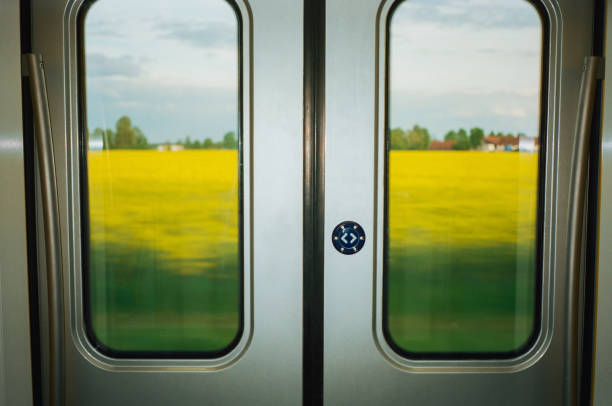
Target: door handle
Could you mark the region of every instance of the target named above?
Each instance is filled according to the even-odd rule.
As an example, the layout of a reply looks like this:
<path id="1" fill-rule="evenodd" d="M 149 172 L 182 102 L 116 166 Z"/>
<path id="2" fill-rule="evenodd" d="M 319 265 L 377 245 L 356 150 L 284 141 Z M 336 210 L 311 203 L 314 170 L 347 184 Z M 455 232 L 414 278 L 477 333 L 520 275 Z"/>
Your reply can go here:
<path id="1" fill-rule="evenodd" d="M 590 56 L 585 58 L 582 74 L 574 143 L 570 181 L 570 202 L 568 240 L 568 258 L 567 301 L 566 360 L 565 378 L 566 382 L 566 405 L 578 405 L 578 347 L 580 270 L 582 261 L 582 250 L 584 219 L 585 195 L 588 167 L 589 145 L 595 99 L 598 80 L 604 79 L 604 57 Z"/>
<path id="2" fill-rule="evenodd" d="M 52 131 L 43 61 L 41 55 L 35 54 L 25 54 L 22 61 L 28 77 L 33 111 L 35 135 L 41 190 L 44 230 L 46 269 L 48 304 L 49 343 L 49 400 L 47 404 L 51 406 L 64 406 L 64 327 L 62 269 L 62 259 L 56 177 L 52 137 Z"/>

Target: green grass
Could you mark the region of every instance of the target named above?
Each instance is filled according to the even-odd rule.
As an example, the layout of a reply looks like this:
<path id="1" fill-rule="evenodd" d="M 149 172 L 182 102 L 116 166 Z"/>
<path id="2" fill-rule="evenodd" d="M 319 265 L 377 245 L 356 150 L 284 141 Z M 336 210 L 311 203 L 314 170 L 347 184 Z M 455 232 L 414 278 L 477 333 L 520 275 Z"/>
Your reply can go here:
<path id="1" fill-rule="evenodd" d="M 240 306 L 240 295 L 237 257 L 229 256 L 210 266 L 205 274 L 182 274 L 178 272 L 180 259 L 169 259 L 146 247 L 114 244 L 103 245 L 98 243 L 91 251 L 91 301 L 93 312 L 93 325 L 94 333 L 100 342 L 114 350 L 134 351 L 217 351 L 226 347 L 237 334 L 240 323 L 238 310 Z"/>
<path id="2" fill-rule="evenodd" d="M 391 151 L 389 155 L 388 196 L 388 290 L 386 300 L 388 319 L 387 331 L 392 341 L 405 351 L 427 353 L 457 353 L 509 352 L 520 348 L 531 335 L 533 326 L 536 272 L 535 249 L 538 155 L 526 153 L 491 153 L 475 151 Z"/>
<path id="3" fill-rule="evenodd" d="M 389 256 L 386 304 L 391 339 L 401 348 L 410 352 L 508 352 L 521 347 L 532 333 L 534 301 L 534 260 L 532 251 L 528 249 L 517 249 L 516 245 L 500 244 L 480 247 L 439 247 L 403 249 L 392 249 Z"/>

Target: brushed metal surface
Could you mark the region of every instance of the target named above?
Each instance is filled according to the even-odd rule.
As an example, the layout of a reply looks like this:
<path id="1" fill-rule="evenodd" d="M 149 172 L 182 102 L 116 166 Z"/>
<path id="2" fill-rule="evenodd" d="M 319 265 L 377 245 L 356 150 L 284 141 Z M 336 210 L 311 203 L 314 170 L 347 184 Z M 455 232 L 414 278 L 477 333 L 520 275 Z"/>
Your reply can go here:
<path id="1" fill-rule="evenodd" d="M 0 2 L 0 188 L 0 406 L 32 406 L 32 391 L 27 266 L 24 169 L 21 92 L 20 7 L 19 0 L 8 0 Z"/>
<path id="2" fill-rule="evenodd" d="M 569 220 L 568 241 L 568 270 L 567 297 L 566 354 L 565 380 L 566 402 L 573 405 L 578 401 L 579 351 L 579 327 L 580 299 L 579 290 L 583 260 L 583 234 L 584 224 L 585 192 L 588 181 L 588 163 L 591 128 L 598 81 L 603 70 L 603 58 L 591 56 L 584 59 L 580 90 L 580 97 L 577 111 L 576 128 L 572 160 Z"/>
<path id="3" fill-rule="evenodd" d="M 612 80 L 604 80 L 604 107 L 601 160 L 601 174 L 599 242 L 597 282 L 596 315 L 596 325 L 593 390 L 593 406 L 607 406 L 612 404 L 612 296 L 612 241 Z M 606 34 L 604 55 L 608 58 L 612 53 L 612 14 L 608 10 L 606 18 Z"/>
<path id="4" fill-rule="evenodd" d="M 40 184 L 44 227 L 44 242 L 46 259 L 47 303 L 47 315 L 49 323 L 48 348 L 48 363 L 49 369 L 42 374 L 49 380 L 49 404 L 53 406 L 64 404 L 64 323 L 61 260 L 61 237 L 59 231 L 59 224 L 57 200 L 57 192 L 52 131 L 50 119 L 43 60 L 40 55 L 32 54 L 26 54 L 23 61 L 27 66 L 32 104 Z"/>
<path id="5" fill-rule="evenodd" d="M 543 1 L 550 29 L 547 107 L 547 146 L 544 171 L 546 176 L 545 193 L 542 334 L 530 353 L 519 359 L 499 361 L 412 361 L 385 350 L 380 338 L 380 252 L 382 239 L 380 187 L 382 172 L 381 141 L 384 109 L 381 86 L 384 80 L 381 62 L 384 27 L 377 27 L 377 15 L 385 12 L 391 4 L 375 0 L 327 0 L 326 43 L 326 164 L 325 229 L 328 234 L 339 221 L 350 218 L 360 223 L 376 242 L 365 246 L 358 255 L 346 257 L 335 252 L 330 244 L 325 247 L 325 325 L 324 394 L 326 404 L 341 405 L 404 404 L 427 405 L 466 404 L 475 405 L 561 405 L 563 401 L 565 350 L 567 251 L 567 227 L 570 160 L 574 135 L 580 77 L 584 58 L 591 48 L 592 1 L 577 3 L 569 0 Z M 361 165 L 346 165 L 347 144 L 351 149 L 351 161 Z M 345 288 L 350 279 L 350 289 Z"/>
<path id="6" fill-rule="evenodd" d="M 41 53 L 45 60 L 50 110 L 53 127 L 59 196 L 60 216 L 64 261 L 66 376 L 66 405 L 146 404 L 153 405 L 247 404 L 258 405 L 280 404 L 296 405 L 301 403 L 302 327 L 302 232 L 285 239 L 288 230 L 302 230 L 302 34 L 303 18 L 302 3 L 277 0 L 260 0 L 250 6 L 244 1 L 237 1 L 243 24 L 243 83 L 244 161 L 245 333 L 236 349 L 226 356 L 210 360 L 119 360 L 106 357 L 95 350 L 85 338 L 82 319 L 79 186 L 78 141 L 76 17 L 81 0 L 32 0 L 33 52 Z M 283 236 L 282 250 L 277 243 L 279 236 Z"/>

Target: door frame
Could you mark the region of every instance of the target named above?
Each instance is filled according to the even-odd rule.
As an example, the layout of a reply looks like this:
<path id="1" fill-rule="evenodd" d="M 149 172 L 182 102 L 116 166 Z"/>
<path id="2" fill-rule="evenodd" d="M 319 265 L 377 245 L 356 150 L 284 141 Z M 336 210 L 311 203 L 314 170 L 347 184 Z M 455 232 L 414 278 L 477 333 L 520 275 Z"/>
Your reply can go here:
<path id="1" fill-rule="evenodd" d="M 21 18 L 20 1 L 4 1 L 0 7 L 0 56 L 3 62 L 0 66 L 0 144 L 0 252 L 0 404 L 13 405 L 32 405 L 34 400 L 33 385 L 30 322 L 29 280 L 28 275 L 28 232 L 26 224 L 26 184 L 24 163 L 26 150 L 22 120 L 22 79 L 21 64 L 22 40 L 20 32 Z"/>
<path id="2" fill-rule="evenodd" d="M 393 403 L 408 399 L 420 404 L 519 402 L 560 404 L 569 401 L 562 389 L 565 375 L 567 310 L 566 297 L 580 288 L 567 278 L 566 242 L 568 192 L 571 156 L 583 59 L 591 53 L 593 9 L 594 2 L 578 6 L 567 0 L 542 0 L 550 25 L 548 86 L 546 90 L 548 121 L 546 131 L 547 146 L 545 165 L 540 170 L 546 173 L 545 200 L 542 312 L 542 331 L 538 342 L 525 356 L 507 360 L 418 360 L 405 358 L 385 349 L 380 329 L 382 206 L 380 191 L 383 161 L 381 144 L 385 131 L 384 63 L 381 58 L 386 30 L 382 8 L 388 8 L 393 1 L 361 0 L 327 0 L 326 65 L 326 130 L 328 134 L 326 146 L 326 231 L 330 233 L 336 224 L 347 217 L 359 223 L 374 236 L 368 239 L 376 242 L 350 258 L 342 258 L 328 245 L 325 249 L 325 347 L 324 351 L 325 401 L 331 403 L 373 404 L 384 400 Z M 351 159 L 360 163 L 347 170 L 342 159 L 345 144 L 353 146 Z M 368 322 L 355 319 L 354 314 L 369 314 Z M 346 195 L 351 197 L 342 208 L 337 205 Z M 354 360 L 340 354 L 355 354 L 360 360 Z M 348 183 L 350 179 L 359 179 L 362 184 Z M 350 97 L 342 90 L 351 88 Z M 489 390 L 482 390 L 485 381 Z M 434 391 L 433 387 L 447 389 Z"/>

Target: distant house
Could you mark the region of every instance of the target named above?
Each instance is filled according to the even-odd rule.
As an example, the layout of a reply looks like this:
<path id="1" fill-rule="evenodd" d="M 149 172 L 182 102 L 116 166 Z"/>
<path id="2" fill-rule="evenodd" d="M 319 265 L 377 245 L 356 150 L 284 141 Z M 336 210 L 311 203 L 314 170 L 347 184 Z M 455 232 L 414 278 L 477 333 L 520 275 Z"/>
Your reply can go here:
<path id="1" fill-rule="evenodd" d="M 452 150 L 453 145 L 457 142 L 452 140 L 448 141 L 442 141 L 432 140 L 429 144 L 428 150 Z"/>
<path id="2" fill-rule="evenodd" d="M 167 151 L 180 151 L 184 150 L 184 146 L 182 145 L 173 145 L 163 144 L 157 146 L 156 150 L 160 152 Z"/>
<path id="3" fill-rule="evenodd" d="M 519 137 L 519 151 L 522 152 L 529 152 L 533 153 L 538 151 L 539 149 L 539 138 L 537 137 L 523 136 Z"/>
<path id="4" fill-rule="evenodd" d="M 519 150 L 519 137 L 515 137 L 511 135 L 507 136 L 496 136 L 484 137 L 482 143 L 482 149 L 486 151 L 505 151 L 510 152 Z"/>

